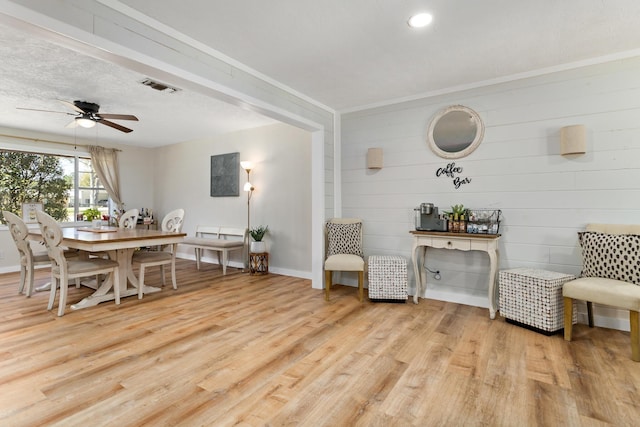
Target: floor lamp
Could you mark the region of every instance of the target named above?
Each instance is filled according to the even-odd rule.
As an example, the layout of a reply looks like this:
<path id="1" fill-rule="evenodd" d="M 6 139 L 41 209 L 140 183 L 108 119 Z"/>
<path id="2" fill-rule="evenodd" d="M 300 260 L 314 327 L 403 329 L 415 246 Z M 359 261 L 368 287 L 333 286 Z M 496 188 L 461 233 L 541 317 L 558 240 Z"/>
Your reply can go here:
<path id="1" fill-rule="evenodd" d="M 241 161 L 240 164 L 242 168 L 246 171 L 247 175 L 247 181 L 244 186 L 244 191 L 247 192 L 247 219 L 246 242 L 246 252 L 245 268 L 248 272 L 250 269 L 250 240 L 249 236 L 250 230 L 250 201 L 254 188 L 250 181 L 250 173 L 253 166 L 252 162 L 248 161 Z"/>

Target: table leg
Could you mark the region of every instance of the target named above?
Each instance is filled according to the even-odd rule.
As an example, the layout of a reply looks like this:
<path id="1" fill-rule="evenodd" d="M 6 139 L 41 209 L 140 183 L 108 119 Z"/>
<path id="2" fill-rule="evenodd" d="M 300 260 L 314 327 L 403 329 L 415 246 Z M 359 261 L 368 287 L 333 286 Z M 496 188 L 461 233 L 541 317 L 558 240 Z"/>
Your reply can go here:
<path id="1" fill-rule="evenodd" d="M 490 319 L 495 319 L 497 310 L 496 304 L 495 285 L 497 269 L 498 259 L 497 250 L 490 250 L 486 252 L 489 254 L 490 264 L 490 270 L 488 288 L 489 309 L 490 313 Z"/>
<path id="2" fill-rule="evenodd" d="M 121 298 L 134 295 L 139 295 L 137 290 L 138 282 L 132 270 L 131 259 L 135 249 L 120 249 L 115 251 L 109 251 L 109 257 L 118 262 L 119 266 L 120 296 Z M 115 300 L 115 295 L 113 291 L 113 281 L 110 275 L 93 294 L 85 298 L 78 303 L 71 306 L 71 310 L 76 310 L 89 307 L 94 306 L 102 302 Z M 159 292 L 161 288 L 145 286 L 144 293 Z M 128 287 L 128 281 L 133 285 Z"/>
<path id="3" fill-rule="evenodd" d="M 424 279 L 423 275 L 422 266 L 424 262 L 425 254 L 425 246 L 418 246 L 414 243 L 412 251 L 412 259 L 414 270 L 414 274 L 416 282 L 416 288 L 415 293 L 413 297 L 414 304 L 418 304 L 418 298 L 422 293 L 424 289 Z"/>

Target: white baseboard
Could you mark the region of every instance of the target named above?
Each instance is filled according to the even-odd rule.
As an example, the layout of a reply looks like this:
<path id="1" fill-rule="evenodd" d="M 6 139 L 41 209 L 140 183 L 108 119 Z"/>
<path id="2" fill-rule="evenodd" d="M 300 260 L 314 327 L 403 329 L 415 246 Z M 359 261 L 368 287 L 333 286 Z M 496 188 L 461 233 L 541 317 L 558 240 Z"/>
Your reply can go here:
<path id="1" fill-rule="evenodd" d="M 312 276 L 311 272 L 300 271 L 269 266 L 269 272 L 271 273 L 294 277 L 311 280 Z M 204 262 L 218 265 L 218 261 L 217 256 L 205 256 L 201 257 L 201 262 Z M 190 260 L 195 261 L 195 254 L 190 254 L 178 252 L 176 255 L 177 258 L 186 259 Z M 229 266 L 242 269 L 244 265 L 241 261 L 229 261 L 228 267 Z"/>
<path id="2" fill-rule="evenodd" d="M 618 317 L 609 317 L 601 316 L 594 314 L 594 326 L 624 331 L 630 331 L 630 323 L 628 317 L 625 319 Z M 586 311 L 583 313 L 578 310 L 578 323 L 588 325 L 588 316 Z M 628 313 L 628 310 L 623 312 Z"/>
<path id="3" fill-rule="evenodd" d="M 624 331 L 630 331 L 630 325 L 628 315 L 628 311 L 598 305 L 594 303 L 594 326 Z M 487 298 L 473 295 L 449 292 L 435 291 L 427 289 L 426 294 L 426 298 L 485 308 L 488 308 Z M 578 303 L 578 324 L 588 324 L 588 318 L 585 303 Z"/>
<path id="4" fill-rule="evenodd" d="M 446 292 L 427 289 L 425 298 L 431 299 L 450 302 L 477 307 L 488 308 L 488 302 L 486 296 L 479 296 L 468 294 L 450 292 Z"/>

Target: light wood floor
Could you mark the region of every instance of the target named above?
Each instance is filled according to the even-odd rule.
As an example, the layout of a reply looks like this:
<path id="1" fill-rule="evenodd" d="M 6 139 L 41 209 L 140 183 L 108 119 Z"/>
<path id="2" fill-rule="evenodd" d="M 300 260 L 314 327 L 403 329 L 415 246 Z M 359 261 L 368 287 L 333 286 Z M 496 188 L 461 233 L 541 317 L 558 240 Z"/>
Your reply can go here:
<path id="1" fill-rule="evenodd" d="M 566 343 L 560 335 L 548 337 L 488 317 L 488 310 L 426 299 L 415 304 L 358 303 L 355 288 L 337 286 L 326 304 L 322 291 L 311 289 L 309 281 L 277 275 L 251 276 L 234 269 L 224 278 L 217 266 L 206 264 L 199 273 L 194 262 L 182 260 L 178 262 L 178 291 L 167 288 L 142 300 L 127 297 L 118 308 L 112 302 L 76 312 L 69 310 L 61 319 L 46 310 L 48 293 L 39 293 L 28 299 L 17 294 L 18 274 L 0 274 L 0 426 L 139 426 L 303 425 L 308 426 L 631 426 L 640 424 L 640 363 L 631 362 L 629 333 L 577 325 L 574 342 Z M 73 304 L 91 291 L 71 289 L 69 302 Z M 46 271 L 39 271 L 36 283 L 46 282 Z M 155 271 L 148 276 L 149 284 L 160 280 Z"/>

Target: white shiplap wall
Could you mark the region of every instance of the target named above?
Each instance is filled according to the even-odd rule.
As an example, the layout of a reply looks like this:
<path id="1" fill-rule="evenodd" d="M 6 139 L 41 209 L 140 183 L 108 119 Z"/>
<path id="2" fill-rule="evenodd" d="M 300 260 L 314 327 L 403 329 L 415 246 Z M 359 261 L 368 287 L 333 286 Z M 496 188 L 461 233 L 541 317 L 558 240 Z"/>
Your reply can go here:
<path id="1" fill-rule="evenodd" d="M 640 223 L 640 57 L 602 64 L 461 92 L 345 114 L 342 118 L 342 216 L 364 218 L 364 254 L 399 254 L 410 260 L 411 237 L 408 232 L 413 229 L 413 208 L 424 202 L 431 202 L 445 211 L 453 204 L 463 203 L 466 207 L 502 209 L 500 268 L 529 267 L 579 274 L 581 261 L 575 233 L 590 222 Z M 455 161 L 463 170 L 462 176 L 473 180 L 456 191 L 450 179 L 435 176 L 436 170 L 450 162 L 435 155 L 426 144 L 426 129 L 431 119 L 440 109 L 453 104 L 466 105 L 478 111 L 486 126 L 485 138 L 479 148 L 469 156 Z M 436 282 L 429 273 L 427 296 L 486 307 L 488 257 L 482 252 L 466 252 L 428 249 L 428 268 L 440 270 L 443 279 Z M 585 124 L 588 130 L 587 155 L 559 156 L 559 129 L 571 124 Z M 596 323 L 624 329 L 628 328 L 627 313 L 598 308 Z M 371 171 L 366 169 L 366 152 L 371 146 L 384 149 L 384 169 Z M 410 289 L 416 288 L 410 264 Z"/>

